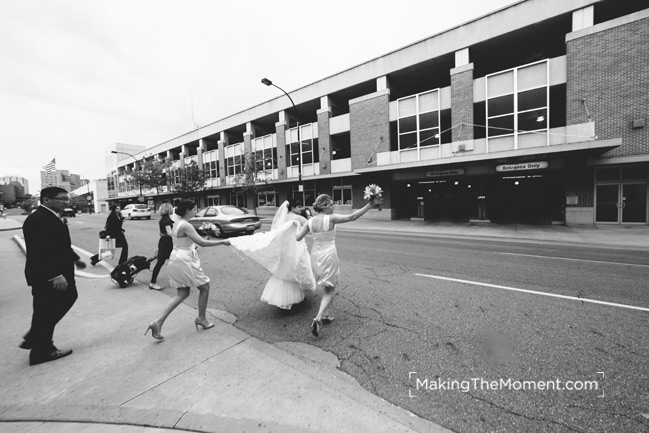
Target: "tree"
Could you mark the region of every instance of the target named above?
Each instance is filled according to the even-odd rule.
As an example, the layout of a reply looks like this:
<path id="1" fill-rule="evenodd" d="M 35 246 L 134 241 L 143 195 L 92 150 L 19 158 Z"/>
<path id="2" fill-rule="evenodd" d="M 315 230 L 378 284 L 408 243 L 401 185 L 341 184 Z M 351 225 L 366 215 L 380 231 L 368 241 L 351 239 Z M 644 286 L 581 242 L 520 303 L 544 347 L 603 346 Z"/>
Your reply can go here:
<path id="1" fill-rule="evenodd" d="M 24 198 L 24 199 L 20 205 L 21 209 L 22 209 L 28 214 L 31 212 L 32 208 L 36 207 L 38 204 L 38 199 L 41 197 L 32 196 L 28 194 Z"/>
<path id="2" fill-rule="evenodd" d="M 139 169 L 129 173 L 143 188 L 148 188 L 150 191 L 154 189 L 156 190 L 156 195 L 160 195 L 162 187 L 167 186 L 168 182 L 168 173 L 171 169 L 173 163 L 169 160 L 166 159 L 162 160 L 154 160 L 144 161 L 141 165 Z"/>
<path id="3" fill-rule="evenodd" d="M 190 197 L 194 196 L 196 192 L 201 191 L 205 188 L 205 183 L 207 179 L 207 173 L 202 169 L 198 165 L 195 161 L 192 161 L 181 168 L 176 169 L 172 169 L 174 175 L 171 180 L 171 188 L 185 197 Z"/>
<path id="4" fill-rule="evenodd" d="M 255 214 L 257 214 L 257 204 L 256 197 L 259 192 L 266 191 L 268 188 L 269 171 L 265 170 L 266 163 L 271 159 L 262 157 L 258 154 L 247 152 L 245 156 L 245 160 L 242 172 L 236 175 L 234 179 L 235 190 L 253 194 L 253 205 Z"/>

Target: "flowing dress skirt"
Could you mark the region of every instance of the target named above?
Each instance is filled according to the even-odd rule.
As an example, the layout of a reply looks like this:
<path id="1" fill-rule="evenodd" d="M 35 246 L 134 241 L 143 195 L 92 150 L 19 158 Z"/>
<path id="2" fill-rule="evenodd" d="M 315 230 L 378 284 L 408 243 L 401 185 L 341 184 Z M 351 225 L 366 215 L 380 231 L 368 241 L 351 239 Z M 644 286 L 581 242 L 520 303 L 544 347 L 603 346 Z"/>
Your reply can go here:
<path id="1" fill-rule="evenodd" d="M 176 246 L 171 253 L 168 263 L 168 275 L 171 288 L 190 287 L 195 287 L 203 285 L 210 282 L 209 278 L 203 271 L 197 251 L 193 248 L 180 248 Z"/>
<path id="2" fill-rule="evenodd" d="M 286 309 L 303 300 L 306 291 L 315 291 L 315 281 L 311 266 L 311 261 L 305 241 L 297 242 L 295 238 L 297 223 L 293 221 L 288 221 L 275 230 L 231 239 L 231 244 L 234 248 L 263 266 L 272 274 L 264 289 L 261 300 L 275 306 Z"/>

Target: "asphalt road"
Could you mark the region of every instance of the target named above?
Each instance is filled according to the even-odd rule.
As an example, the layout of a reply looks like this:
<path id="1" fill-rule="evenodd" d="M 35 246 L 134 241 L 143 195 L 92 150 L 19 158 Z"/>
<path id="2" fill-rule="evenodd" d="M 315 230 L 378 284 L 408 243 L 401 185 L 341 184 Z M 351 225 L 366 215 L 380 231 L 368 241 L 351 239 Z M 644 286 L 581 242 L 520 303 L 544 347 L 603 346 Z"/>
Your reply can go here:
<path id="1" fill-rule="evenodd" d="M 643 432 L 649 431 L 649 331 L 649 293 L 646 280 L 649 273 L 649 253 L 596 247 L 545 245 L 418 236 L 339 232 L 336 240 L 342 267 L 341 284 L 332 308 L 336 319 L 317 339 L 309 333 L 310 320 L 316 314 L 319 298 L 314 294 L 290 311 L 279 310 L 258 301 L 269 273 L 227 247 L 203 248 L 200 252 L 205 270 L 213 279 L 210 306 L 237 315 L 236 327 L 268 342 L 298 342 L 312 344 L 337 355 L 343 369 L 378 396 L 457 432 Z M 157 245 L 157 220 L 125 222 L 131 254 L 152 255 Z M 94 252 L 105 216 L 83 215 L 69 221 L 74 244 Z M 148 284 L 149 273 L 144 270 L 138 279 Z M 188 302 L 196 305 L 195 290 Z M 159 282 L 164 283 L 164 269 Z"/>

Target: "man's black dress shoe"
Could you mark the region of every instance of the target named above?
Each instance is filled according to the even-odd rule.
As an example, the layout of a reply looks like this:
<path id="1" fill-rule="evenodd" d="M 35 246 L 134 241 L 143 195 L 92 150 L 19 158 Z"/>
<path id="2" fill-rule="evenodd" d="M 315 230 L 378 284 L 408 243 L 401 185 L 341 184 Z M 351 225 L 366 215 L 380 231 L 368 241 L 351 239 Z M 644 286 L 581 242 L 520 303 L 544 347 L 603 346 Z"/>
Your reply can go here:
<path id="1" fill-rule="evenodd" d="M 30 354 L 30 365 L 35 365 L 51 361 L 68 356 L 72 353 L 72 350 L 59 350 L 57 349 L 48 353 L 36 355 Z"/>
<path id="2" fill-rule="evenodd" d="M 27 341 L 28 340 L 23 340 L 18 347 L 22 349 L 29 350 L 33 349 L 32 348 L 32 346 L 31 342 Z"/>

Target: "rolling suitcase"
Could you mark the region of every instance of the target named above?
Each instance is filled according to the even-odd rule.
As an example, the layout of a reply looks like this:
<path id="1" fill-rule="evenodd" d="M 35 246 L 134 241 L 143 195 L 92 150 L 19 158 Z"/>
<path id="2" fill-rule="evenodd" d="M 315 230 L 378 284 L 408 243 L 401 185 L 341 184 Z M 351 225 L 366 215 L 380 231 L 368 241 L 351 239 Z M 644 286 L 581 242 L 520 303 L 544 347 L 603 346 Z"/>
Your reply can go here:
<path id="1" fill-rule="evenodd" d="M 115 267 L 110 275 L 111 280 L 118 284 L 120 288 L 125 288 L 134 281 L 135 275 L 145 269 L 150 269 L 151 262 L 157 258 L 157 254 L 149 259 L 143 256 L 134 256 L 130 258 L 125 262 Z"/>

